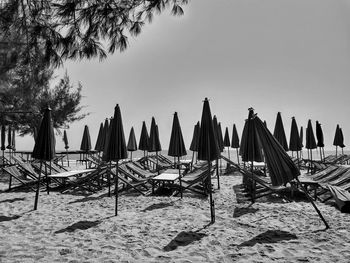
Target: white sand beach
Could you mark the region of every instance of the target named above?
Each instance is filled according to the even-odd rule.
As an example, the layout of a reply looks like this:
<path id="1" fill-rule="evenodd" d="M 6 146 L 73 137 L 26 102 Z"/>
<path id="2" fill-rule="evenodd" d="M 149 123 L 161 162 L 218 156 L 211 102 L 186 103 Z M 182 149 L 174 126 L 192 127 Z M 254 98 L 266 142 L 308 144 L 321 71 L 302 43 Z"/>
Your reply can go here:
<path id="1" fill-rule="evenodd" d="M 238 200 L 233 188 L 241 183 L 241 175 L 235 174 L 221 176 L 221 188 L 215 190 L 216 222 L 209 226 L 210 218 L 208 199 L 185 192 L 184 198 L 161 196 L 143 196 L 131 191 L 120 194 L 119 215 L 114 217 L 114 198 L 106 196 L 106 190 L 87 197 L 77 195 L 41 192 L 38 211 L 33 211 L 34 192 L 22 192 L 0 193 L 0 262 L 186 262 L 349 262 L 350 254 L 350 214 L 343 214 L 335 207 L 330 204 L 316 203 L 331 227 L 327 231 L 310 203 L 304 201 L 288 202 L 276 197 L 262 199 L 253 204 Z M 1 182 L 1 189 L 6 189 L 6 182 Z"/>

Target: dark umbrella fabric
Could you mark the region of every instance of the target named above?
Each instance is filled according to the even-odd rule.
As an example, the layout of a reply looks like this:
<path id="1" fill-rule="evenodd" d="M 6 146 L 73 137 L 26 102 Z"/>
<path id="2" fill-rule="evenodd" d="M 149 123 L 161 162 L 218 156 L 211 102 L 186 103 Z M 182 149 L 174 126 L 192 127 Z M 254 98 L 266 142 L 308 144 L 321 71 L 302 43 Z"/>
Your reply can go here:
<path id="1" fill-rule="evenodd" d="M 281 144 L 285 151 L 288 151 L 288 146 L 285 133 L 284 127 L 282 119 L 281 114 L 282 113 L 278 112 L 275 124 L 274 132 L 274 136 L 280 144 Z"/>
<path id="2" fill-rule="evenodd" d="M 86 125 L 85 125 L 82 139 L 80 149 L 81 150 L 84 152 L 89 152 L 91 149 L 91 140 L 88 126 Z"/>
<path id="3" fill-rule="evenodd" d="M 226 127 L 225 131 L 224 142 L 224 146 L 226 147 L 230 147 L 230 141 L 228 127 Z"/>
<path id="4" fill-rule="evenodd" d="M 301 143 L 298 129 L 296 121 L 294 117 L 292 117 L 291 129 L 290 138 L 289 149 L 292 151 L 297 151 L 295 152 L 301 151 L 302 147 Z"/>
<path id="5" fill-rule="evenodd" d="M 317 146 L 313 130 L 311 122 L 309 119 L 306 131 L 306 143 L 305 147 L 310 150 L 318 148 L 317 147 Z"/>
<path id="6" fill-rule="evenodd" d="M 206 182 L 206 185 L 209 191 L 209 195 L 211 216 L 211 223 L 215 223 L 215 208 L 213 199 L 212 194 L 212 189 L 210 172 L 211 168 L 211 161 L 218 159 L 220 155 L 220 150 L 218 146 L 217 139 L 215 135 L 214 127 L 211 114 L 209 102 L 207 98 L 205 98 L 203 105 L 202 115 L 201 120 L 201 125 L 199 138 L 198 157 L 199 160 L 203 160 L 208 162 L 208 178 Z"/>
<path id="7" fill-rule="evenodd" d="M 133 126 L 130 131 L 129 136 L 127 147 L 127 150 L 133 152 L 131 151 L 136 151 L 137 149 L 137 144 L 135 134 Z"/>
<path id="8" fill-rule="evenodd" d="M 8 131 L 7 142 L 8 144 L 6 148 L 8 149 L 12 149 L 12 131 L 11 126 L 8 126 Z"/>
<path id="9" fill-rule="evenodd" d="M 253 109 L 249 109 L 249 113 L 248 118 L 246 124 L 246 137 L 243 142 L 243 138 L 241 143 L 245 143 L 240 147 L 243 148 L 242 156 L 242 160 L 245 162 L 251 162 L 255 161 L 257 162 L 261 162 L 264 160 L 263 157 L 261 145 L 257 134 L 256 132 L 255 123 L 253 119 L 255 116 L 254 111 Z"/>
<path id="10" fill-rule="evenodd" d="M 102 145 L 103 135 L 103 123 L 101 123 L 100 126 L 98 134 L 95 145 L 94 149 L 97 151 L 103 151 L 104 147 L 104 145 Z"/>
<path id="11" fill-rule="evenodd" d="M 242 156 L 244 151 L 244 149 L 243 145 L 247 144 L 246 143 L 248 127 L 248 121 L 246 118 L 245 122 L 242 132 L 240 145 L 239 150 L 239 155 Z"/>
<path id="12" fill-rule="evenodd" d="M 240 146 L 240 142 L 238 134 L 236 127 L 236 126 L 234 123 L 233 125 L 232 137 L 231 144 L 231 148 L 235 148 L 236 149 L 237 159 L 238 164 L 240 164 L 239 157 L 239 153 L 238 149 Z"/>
<path id="13" fill-rule="evenodd" d="M 345 148 L 344 140 L 343 131 L 342 133 L 342 128 L 339 128 L 339 132 L 340 136 L 339 134 L 340 138 L 340 146 L 342 150 L 342 154 L 344 154 L 343 151 L 344 146 Z"/>
<path id="14" fill-rule="evenodd" d="M 157 131 L 156 123 L 154 117 L 152 117 L 151 127 L 150 130 L 149 147 L 148 151 L 151 152 L 156 152 L 161 151 L 161 146 L 159 138 L 159 135 Z"/>
<path id="15" fill-rule="evenodd" d="M 39 180 L 38 178 L 36 193 L 34 207 L 36 211 L 38 202 L 40 185 L 41 174 L 42 166 L 43 161 L 51 161 L 55 156 L 55 138 L 51 116 L 51 109 L 47 108 L 44 113 L 43 119 L 42 119 L 40 127 L 37 138 L 35 142 L 34 148 L 32 153 L 32 157 L 36 159 L 41 160 L 40 165 Z M 48 179 L 47 182 L 47 191 L 48 189 Z"/>
<path id="16" fill-rule="evenodd" d="M 101 151 L 104 152 L 104 150 L 107 146 L 108 140 L 109 127 L 109 123 L 108 118 L 106 118 L 104 123 L 103 130 L 103 136 L 101 140 Z"/>
<path id="17" fill-rule="evenodd" d="M 181 197 L 182 199 L 182 184 L 180 168 L 180 157 L 186 155 L 187 155 L 180 124 L 177 113 L 176 111 L 173 118 L 173 121 L 170 140 L 168 152 L 168 155 L 174 157 L 178 157 L 178 162 L 180 189 Z"/>
<path id="18" fill-rule="evenodd" d="M 15 133 L 15 129 L 12 129 L 12 132 L 11 145 L 12 150 L 15 151 L 16 149 L 16 140 Z"/>
<path id="19" fill-rule="evenodd" d="M 67 136 L 66 130 L 64 130 L 63 139 L 64 145 L 65 143 L 65 148 L 66 150 L 69 149 L 68 137 Z"/>
<path id="20" fill-rule="evenodd" d="M 194 129 L 192 139 L 190 146 L 190 150 L 192 151 L 196 151 L 196 152 L 198 151 L 199 141 L 200 125 L 199 120 L 196 125 L 195 124 Z"/>
<path id="21" fill-rule="evenodd" d="M 316 130 L 317 146 L 319 147 L 320 153 L 320 159 L 322 160 L 324 157 L 324 155 L 322 159 L 322 150 L 324 147 L 324 137 L 321 125 L 317 120 L 316 123 Z"/>
<path id="22" fill-rule="evenodd" d="M 217 118 L 214 114 L 213 119 L 214 135 L 217 141 L 217 144 L 221 153 L 222 150 L 222 147 L 220 143 L 218 132 L 218 125 Z"/>
<path id="23" fill-rule="evenodd" d="M 175 112 L 173 119 L 173 122 L 172 127 L 170 140 L 168 152 L 168 155 L 174 157 L 179 157 L 183 156 L 187 154 L 180 125 L 177 113 Z"/>
<path id="24" fill-rule="evenodd" d="M 217 131 L 218 137 L 219 147 L 221 151 L 221 153 L 224 149 L 224 141 L 222 133 L 221 123 L 219 121 L 218 125 L 218 129 Z"/>
<path id="25" fill-rule="evenodd" d="M 6 133 L 5 126 L 3 125 L 2 124 L 1 131 L 1 151 L 3 151 L 7 148 L 5 147 Z"/>
<path id="26" fill-rule="evenodd" d="M 304 147 L 303 140 L 303 128 L 301 125 L 300 130 L 300 134 L 299 132 L 300 138 L 300 142 L 302 147 Z"/>
<path id="27" fill-rule="evenodd" d="M 115 215 L 119 214 L 118 213 L 118 172 L 118 164 L 119 160 L 127 158 L 127 151 L 123 127 L 122 118 L 119 106 L 117 103 L 114 113 L 114 117 L 109 130 L 108 140 L 103 156 L 103 160 L 107 162 L 115 161 L 116 163 L 115 189 Z"/>
<path id="28" fill-rule="evenodd" d="M 145 156 L 145 152 L 149 150 L 149 140 L 150 140 L 147 129 L 145 121 L 143 121 L 141 132 L 140 138 L 139 141 L 139 149 L 143 151 Z"/>
<path id="29" fill-rule="evenodd" d="M 300 174 L 299 170 L 280 143 L 277 140 L 268 130 L 263 123 L 259 118 L 260 117 L 255 116 L 253 120 L 255 129 L 256 129 L 259 139 L 260 144 L 263 150 L 267 166 L 269 171 L 269 175 L 273 186 L 278 186 L 285 185 L 292 180 L 296 178 Z"/>

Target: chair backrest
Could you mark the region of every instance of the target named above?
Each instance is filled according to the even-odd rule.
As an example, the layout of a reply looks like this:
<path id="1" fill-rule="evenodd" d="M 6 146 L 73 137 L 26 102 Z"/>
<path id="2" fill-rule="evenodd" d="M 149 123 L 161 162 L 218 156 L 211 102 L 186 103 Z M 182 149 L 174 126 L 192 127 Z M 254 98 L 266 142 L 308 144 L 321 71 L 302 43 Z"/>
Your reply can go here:
<path id="1" fill-rule="evenodd" d="M 15 165 L 11 165 L 13 166 L 8 166 L 3 168 L 4 171 L 11 175 L 15 177 L 19 177 L 20 178 L 24 176 L 22 174 Z"/>

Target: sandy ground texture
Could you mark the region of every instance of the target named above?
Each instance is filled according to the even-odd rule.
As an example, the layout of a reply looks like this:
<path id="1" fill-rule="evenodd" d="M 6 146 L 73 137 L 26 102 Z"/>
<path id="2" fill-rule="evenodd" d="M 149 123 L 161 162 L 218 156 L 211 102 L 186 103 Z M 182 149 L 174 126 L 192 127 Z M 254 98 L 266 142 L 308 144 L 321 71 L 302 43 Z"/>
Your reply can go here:
<path id="1" fill-rule="evenodd" d="M 319 208 L 332 228 L 324 232 L 324 226 L 310 203 L 303 201 L 286 202 L 280 198 L 266 198 L 253 204 L 237 198 L 236 190 L 242 179 L 239 174 L 221 176 L 221 188 L 215 190 L 214 196 L 216 208 L 216 223 L 209 226 L 210 216 L 208 200 L 185 191 L 183 199 L 165 196 L 141 196 L 133 192 L 120 194 L 119 216 L 114 217 L 114 198 L 106 196 L 106 191 L 89 196 L 66 194 L 41 192 L 38 211 L 33 211 L 34 192 L 0 193 L 0 262 L 350 262 L 350 214 L 342 214 L 335 206 L 318 203 Z M 6 183 L 0 183 L 2 189 L 6 188 Z"/>

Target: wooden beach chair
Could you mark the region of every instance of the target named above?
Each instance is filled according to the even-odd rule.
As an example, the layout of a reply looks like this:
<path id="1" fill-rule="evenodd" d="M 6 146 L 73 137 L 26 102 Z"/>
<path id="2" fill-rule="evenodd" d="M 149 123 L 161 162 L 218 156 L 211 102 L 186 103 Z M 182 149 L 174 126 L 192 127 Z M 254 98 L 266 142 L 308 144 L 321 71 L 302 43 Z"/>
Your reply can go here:
<path id="1" fill-rule="evenodd" d="M 142 178 L 151 178 L 157 175 L 159 174 L 157 173 L 153 173 L 148 170 L 145 169 L 141 166 L 136 162 L 128 162 L 124 164 L 132 173 L 137 175 Z"/>
<path id="2" fill-rule="evenodd" d="M 35 187 L 34 187 L 37 182 L 37 180 L 34 180 L 23 175 L 17 167 L 18 166 L 12 165 L 10 166 L 4 167 L 3 170 L 5 172 L 10 176 L 9 181 L 9 186 L 8 191 L 14 190 L 25 189 L 29 189 L 33 191 L 36 191 Z M 14 178 L 17 182 L 17 184 L 13 187 L 12 188 L 13 181 Z"/>
<path id="3" fill-rule="evenodd" d="M 341 212 L 344 212 L 349 213 L 350 211 L 350 195 L 349 191 L 345 190 L 340 187 L 329 185 L 328 186 L 329 190 L 331 193 L 337 205 Z"/>

